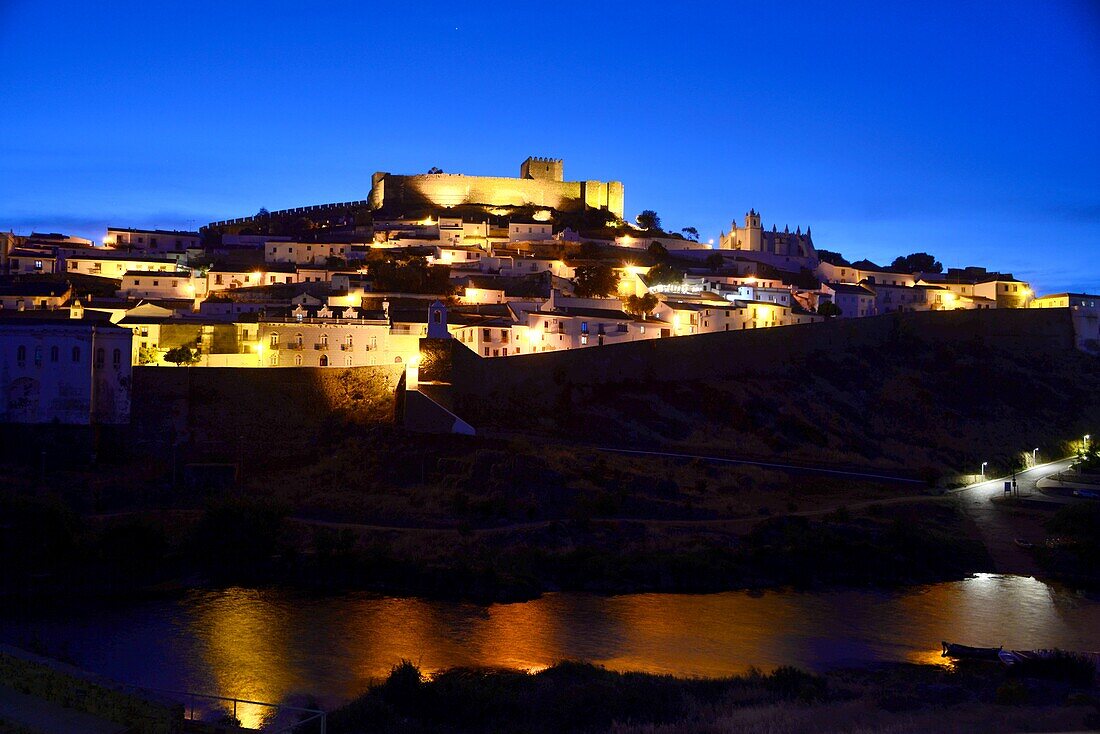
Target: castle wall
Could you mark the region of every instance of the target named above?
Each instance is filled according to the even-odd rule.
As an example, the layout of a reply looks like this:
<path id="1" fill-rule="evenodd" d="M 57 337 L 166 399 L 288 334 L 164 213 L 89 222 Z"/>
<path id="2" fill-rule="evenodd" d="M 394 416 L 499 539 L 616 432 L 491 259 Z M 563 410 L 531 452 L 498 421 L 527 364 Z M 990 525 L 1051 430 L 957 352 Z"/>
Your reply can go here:
<path id="1" fill-rule="evenodd" d="M 461 174 L 426 174 L 408 175 L 374 174 L 371 201 L 372 207 L 430 205 L 440 207 L 450 207 L 462 204 L 482 204 L 504 206 L 517 206 L 530 205 L 550 207 L 563 211 L 583 211 L 586 207 L 599 208 L 607 207 L 617 216 L 622 217 L 622 184 L 616 181 L 616 198 L 609 196 L 609 184 L 598 182 L 576 182 L 517 178 L 468 176 Z"/>

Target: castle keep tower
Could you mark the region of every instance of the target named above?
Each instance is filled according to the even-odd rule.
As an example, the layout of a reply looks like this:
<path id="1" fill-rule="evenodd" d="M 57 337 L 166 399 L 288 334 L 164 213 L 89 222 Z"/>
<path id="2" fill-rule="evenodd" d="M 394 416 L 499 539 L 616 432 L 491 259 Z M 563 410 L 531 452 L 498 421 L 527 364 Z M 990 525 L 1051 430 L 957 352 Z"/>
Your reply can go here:
<path id="1" fill-rule="evenodd" d="M 524 179 L 532 179 L 564 182 L 564 173 L 563 160 L 538 157 L 529 157 L 521 163 L 519 178 Z"/>

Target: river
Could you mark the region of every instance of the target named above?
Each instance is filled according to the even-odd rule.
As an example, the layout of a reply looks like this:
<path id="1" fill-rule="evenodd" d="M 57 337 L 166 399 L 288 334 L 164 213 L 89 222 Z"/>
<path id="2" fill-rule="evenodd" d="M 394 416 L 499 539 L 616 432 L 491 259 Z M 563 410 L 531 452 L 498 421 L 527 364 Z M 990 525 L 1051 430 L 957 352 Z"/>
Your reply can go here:
<path id="1" fill-rule="evenodd" d="M 234 588 L 218 591 L 194 591 L 181 598 L 114 606 L 78 606 L 0 615 L 0 641 L 42 649 L 117 680 L 150 687 L 193 691 L 282 703 L 306 692 L 327 706 L 353 697 L 404 657 L 428 672 L 454 666 L 500 666 L 537 670 L 563 659 L 585 659 L 618 670 L 635 670 L 689 676 L 721 676 L 789 664 L 816 670 L 889 661 L 939 662 L 940 640 L 1014 648 L 1058 647 L 1074 650 L 1100 650 L 1100 600 L 1025 577 L 982 574 L 962 581 L 891 591 L 847 590 L 820 592 L 734 592 L 702 595 L 646 594 L 614 596 L 556 593 L 523 603 L 484 605 L 352 594 L 334 597 L 312 597 L 281 591 Z"/>

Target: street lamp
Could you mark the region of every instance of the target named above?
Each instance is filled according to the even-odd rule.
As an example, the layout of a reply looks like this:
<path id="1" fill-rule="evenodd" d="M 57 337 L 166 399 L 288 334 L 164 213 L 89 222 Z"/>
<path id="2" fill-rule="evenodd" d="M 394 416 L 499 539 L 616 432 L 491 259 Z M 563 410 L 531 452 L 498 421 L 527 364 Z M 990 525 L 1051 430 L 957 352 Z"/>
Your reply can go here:
<path id="1" fill-rule="evenodd" d="M 985 476 L 985 468 L 988 464 L 988 462 L 982 462 L 981 469 L 981 475 L 984 482 Z"/>
<path id="2" fill-rule="evenodd" d="M 1037 447 L 1032 450 L 1033 463 L 1033 467 L 1037 465 L 1037 455 L 1038 447 Z"/>

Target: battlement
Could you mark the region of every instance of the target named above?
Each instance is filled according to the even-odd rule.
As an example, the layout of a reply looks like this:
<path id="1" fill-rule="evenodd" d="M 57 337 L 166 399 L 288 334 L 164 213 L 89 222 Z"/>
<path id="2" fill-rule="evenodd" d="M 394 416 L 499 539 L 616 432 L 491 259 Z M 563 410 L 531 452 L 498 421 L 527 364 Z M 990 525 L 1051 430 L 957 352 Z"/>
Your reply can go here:
<path id="1" fill-rule="evenodd" d="M 524 179 L 533 179 L 564 182 L 564 167 L 562 159 L 530 156 L 521 163 L 519 178 Z"/>
<path id="2" fill-rule="evenodd" d="M 493 206 L 537 206 L 572 212 L 590 209 L 605 209 L 621 219 L 625 208 L 622 182 L 580 181 L 565 181 L 563 160 L 531 156 L 522 162 L 518 178 L 475 176 L 459 174 L 429 174 L 397 175 L 386 172 L 377 172 L 373 174 L 370 203 L 375 211 L 391 207 L 435 207 L 444 208 L 470 204 Z"/>

